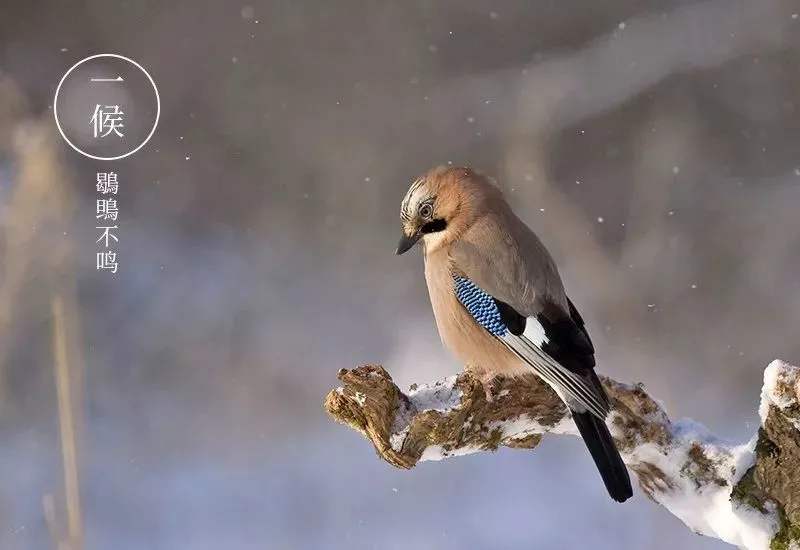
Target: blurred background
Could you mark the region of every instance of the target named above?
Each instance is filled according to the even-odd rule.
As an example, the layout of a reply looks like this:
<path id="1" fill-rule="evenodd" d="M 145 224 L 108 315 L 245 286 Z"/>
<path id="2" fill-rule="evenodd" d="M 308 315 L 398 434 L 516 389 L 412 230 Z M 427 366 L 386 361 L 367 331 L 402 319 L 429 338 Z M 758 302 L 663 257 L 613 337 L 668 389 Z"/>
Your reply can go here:
<path id="1" fill-rule="evenodd" d="M 326 417 L 321 404 L 339 369 L 369 362 L 383 363 L 401 385 L 438 379 L 461 369 L 440 346 L 426 292 L 420 254 L 395 257 L 400 201 L 413 178 L 437 163 L 467 164 L 495 177 L 515 209 L 549 246 L 595 341 L 601 371 L 621 380 L 643 382 L 674 417 L 692 416 L 723 437 L 745 442 L 755 431 L 762 369 L 774 358 L 800 362 L 800 156 L 800 4 L 795 0 L 614 1 L 474 0 L 291 2 L 7 1 L 0 6 L 0 480 L 0 546 L 4 549 L 388 549 L 532 548 L 697 549 L 724 548 L 721 542 L 699 537 L 640 493 L 624 507 L 611 503 L 580 441 L 548 437 L 537 451 L 503 450 L 399 471 L 378 460 L 368 442 Z M 52 117 L 52 98 L 60 77 L 79 59 L 103 51 L 130 56 L 149 70 L 161 92 L 162 117 L 153 139 L 133 157 L 109 163 L 82 158 L 61 140 Z M 119 173 L 119 273 L 96 272 L 95 172 Z"/>

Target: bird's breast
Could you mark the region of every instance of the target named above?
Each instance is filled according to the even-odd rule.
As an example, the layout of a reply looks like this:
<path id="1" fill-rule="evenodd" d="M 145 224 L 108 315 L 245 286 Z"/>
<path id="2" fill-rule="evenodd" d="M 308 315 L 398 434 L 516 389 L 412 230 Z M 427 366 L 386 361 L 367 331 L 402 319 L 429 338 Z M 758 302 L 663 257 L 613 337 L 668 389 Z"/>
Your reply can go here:
<path id="1" fill-rule="evenodd" d="M 480 325 L 461 303 L 456 294 L 454 275 L 458 268 L 453 263 L 445 251 L 437 251 L 425 256 L 425 275 L 433 311 L 440 337 L 446 348 L 472 372 L 481 377 L 487 377 L 500 374 L 513 376 L 529 371 L 511 351 L 487 329 Z"/>

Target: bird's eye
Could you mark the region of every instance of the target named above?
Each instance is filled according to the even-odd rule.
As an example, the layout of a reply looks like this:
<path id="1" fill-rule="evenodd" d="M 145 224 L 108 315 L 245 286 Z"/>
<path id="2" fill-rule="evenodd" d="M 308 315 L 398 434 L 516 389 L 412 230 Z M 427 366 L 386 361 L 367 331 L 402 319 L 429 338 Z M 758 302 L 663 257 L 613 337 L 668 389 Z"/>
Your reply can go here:
<path id="1" fill-rule="evenodd" d="M 429 203 L 423 203 L 419 208 L 418 212 L 420 216 L 425 219 L 430 219 L 433 214 L 433 206 Z"/>

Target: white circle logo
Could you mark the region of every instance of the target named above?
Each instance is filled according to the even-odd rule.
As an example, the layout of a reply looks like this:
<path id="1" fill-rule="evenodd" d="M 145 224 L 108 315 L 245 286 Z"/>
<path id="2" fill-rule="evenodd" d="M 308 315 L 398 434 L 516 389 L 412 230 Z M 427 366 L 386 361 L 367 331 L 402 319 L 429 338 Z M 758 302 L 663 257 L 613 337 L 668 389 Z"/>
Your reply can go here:
<path id="1" fill-rule="evenodd" d="M 72 149 L 91 159 L 107 161 L 122 159 L 135 153 L 147 143 L 155 132 L 160 116 L 160 96 L 153 78 L 139 63 L 122 55 L 106 53 L 89 56 L 75 63 L 62 77 L 56 89 L 53 104 L 54 117 L 61 136 Z"/>

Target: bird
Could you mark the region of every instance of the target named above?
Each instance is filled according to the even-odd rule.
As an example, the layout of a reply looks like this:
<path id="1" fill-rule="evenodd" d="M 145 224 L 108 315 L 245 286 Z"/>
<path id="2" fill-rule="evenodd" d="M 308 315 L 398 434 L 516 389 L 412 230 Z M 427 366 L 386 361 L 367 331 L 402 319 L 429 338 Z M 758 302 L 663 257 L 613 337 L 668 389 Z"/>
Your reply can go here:
<path id="1" fill-rule="evenodd" d="M 500 190 L 488 177 L 468 167 L 438 166 L 413 181 L 401 203 L 402 236 L 395 252 L 400 256 L 418 243 L 422 245 L 426 283 L 439 335 L 445 347 L 487 388 L 499 376 L 513 377 L 533 373 L 551 386 L 566 405 L 612 499 L 621 503 L 632 496 L 630 477 L 605 422 L 611 404 L 595 371 L 595 350 L 583 318 L 567 295 L 554 260 L 537 235 L 514 213 Z"/>

